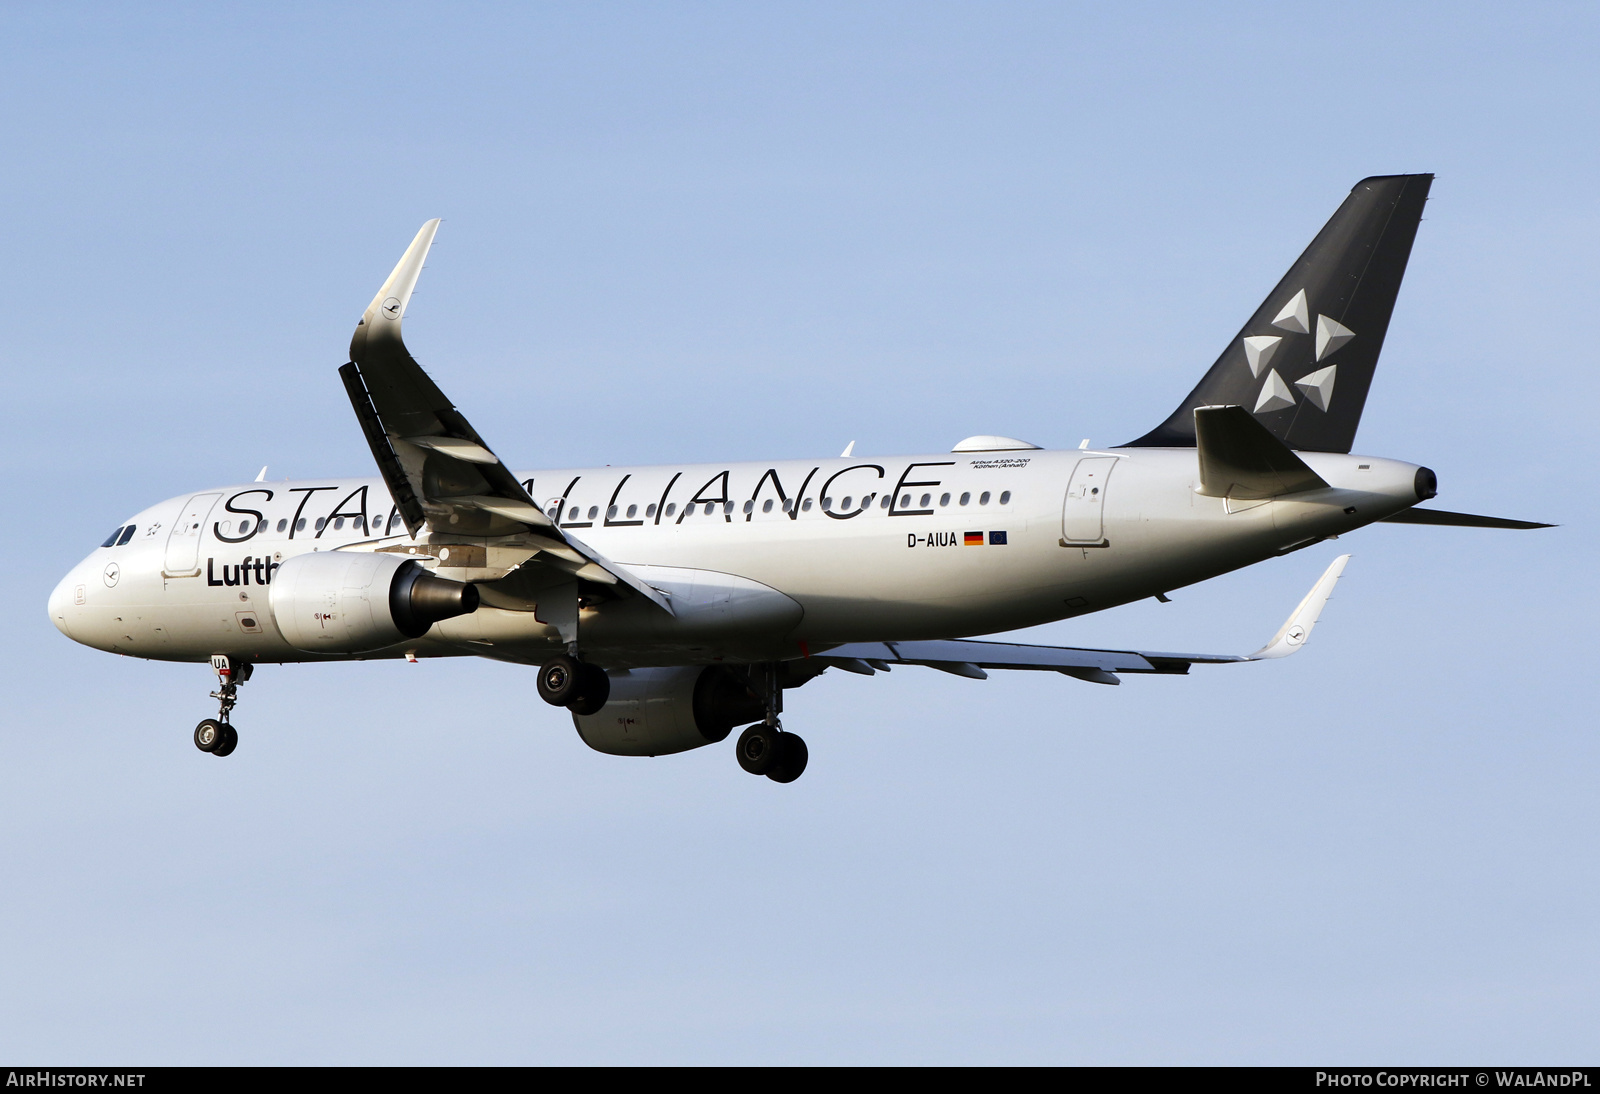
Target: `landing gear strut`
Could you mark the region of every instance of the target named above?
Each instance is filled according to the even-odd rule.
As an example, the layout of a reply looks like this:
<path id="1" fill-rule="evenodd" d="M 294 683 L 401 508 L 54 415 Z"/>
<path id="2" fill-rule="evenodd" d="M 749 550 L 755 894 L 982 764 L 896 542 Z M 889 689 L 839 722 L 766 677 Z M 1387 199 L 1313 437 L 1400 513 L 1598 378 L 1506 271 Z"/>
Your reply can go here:
<path id="1" fill-rule="evenodd" d="M 784 732 L 778 717 L 782 709 L 782 691 L 778 677 L 779 665 L 769 664 L 760 668 L 765 692 L 766 717 L 763 722 L 749 727 L 741 734 L 736 744 L 736 757 L 742 769 L 754 775 L 765 775 L 774 782 L 789 783 L 799 778 L 808 763 L 808 748 L 799 734 Z"/>
<path id="2" fill-rule="evenodd" d="M 194 743 L 199 750 L 219 757 L 231 754 L 238 745 L 238 734 L 229 721 L 230 714 L 237 701 L 237 688 L 251 677 L 253 666 L 249 663 L 235 664 L 227 655 L 212 655 L 211 663 L 219 679 L 219 689 L 209 694 L 220 701 L 218 718 L 201 720 L 194 732 Z"/>
<path id="3" fill-rule="evenodd" d="M 559 655 L 544 664 L 539 670 L 537 688 L 541 698 L 552 705 L 567 707 L 580 716 L 597 713 L 605 704 L 610 694 L 609 676 L 600 667 L 567 655 Z"/>

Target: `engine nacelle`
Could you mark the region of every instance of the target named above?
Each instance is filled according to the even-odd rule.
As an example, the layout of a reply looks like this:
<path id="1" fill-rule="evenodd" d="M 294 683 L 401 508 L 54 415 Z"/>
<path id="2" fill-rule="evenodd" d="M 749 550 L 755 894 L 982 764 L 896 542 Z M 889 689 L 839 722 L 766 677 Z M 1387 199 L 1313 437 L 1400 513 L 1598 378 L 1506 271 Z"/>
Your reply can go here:
<path id="1" fill-rule="evenodd" d="M 765 715 L 764 703 L 752 693 L 742 675 L 724 667 L 644 668 L 612 673 L 609 698 L 605 706 L 592 715 L 572 715 L 582 741 L 595 750 L 612 755 L 655 756 L 685 751 L 724 740 L 736 725 L 760 721 Z"/>
<path id="2" fill-rule="evenodd" d="M 480 600 L 475 586 L 437 577 L 426 570 L 417 560 L 386 553 L 331 551 L 298 555 L 285 561 L 277 570 L 270 588 L 269 602 L 277 627 L 292 647 L 306 652 L 349 653 L 380 649 L 410 638 L 420 638 L 435 622 L 476 611 Z"/>

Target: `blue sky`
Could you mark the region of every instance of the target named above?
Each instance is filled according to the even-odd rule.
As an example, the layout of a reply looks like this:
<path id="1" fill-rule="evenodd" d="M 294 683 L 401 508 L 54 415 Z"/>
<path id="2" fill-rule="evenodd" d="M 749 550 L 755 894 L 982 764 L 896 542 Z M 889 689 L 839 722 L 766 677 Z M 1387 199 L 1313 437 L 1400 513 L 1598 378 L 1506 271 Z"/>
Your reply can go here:
<path id="1" fill-rule="evenodd" d="M 0 1056 L 64 1062 L 1549 1062 L 1593 1057 L 1600 1020 L 1600 759 L 1592 688 L 1595 254 L 1600 251 L 1596 10 L 1591 5 L 967 5 L 64 6 L 0 8 L 0 368 L 8 395 L 2 597 L 8 708 L 0 725 Z M 869 680 L 832 673 L 790 697 L 786 721 L 811 742 L 811 769 L 786 789 L 740 774 L 725 746 L 644 762 L 591 753 L 513 666 L 463 662 L 266 668 L 242 692 L 240 750 L 225 763 L 195 753 L 188 731 L 208 709 L 208 670 L 115 658 L 69 644 L 43 612 L 54 581 L 128 514 L 165 497 L 256 475 L 368 474 L 371 463 L 335 374 L 360 311 L 423 219 L 446 218 L 406 326 L 411 348 L 477 427 L 517 467 L 723 459 L 936 451 L 984 431 L 1060 446 L 1129 440 L 1169 413 L 1359 177 L 1406 170 L 1438 174 L 1356 447 L 1436 468 L 1444 507 L 1560 522 L 1539 534 L 1383 526 L 1152 602 L 1036 631 L 1037 640 L 1219 651 L 1255 649 L 1339 551 L 1355 555 L 1309 651 L 1283 664 L 1222 666 L 1110 688 L 1023 673 L 979 683 L 911 669 Z"/>

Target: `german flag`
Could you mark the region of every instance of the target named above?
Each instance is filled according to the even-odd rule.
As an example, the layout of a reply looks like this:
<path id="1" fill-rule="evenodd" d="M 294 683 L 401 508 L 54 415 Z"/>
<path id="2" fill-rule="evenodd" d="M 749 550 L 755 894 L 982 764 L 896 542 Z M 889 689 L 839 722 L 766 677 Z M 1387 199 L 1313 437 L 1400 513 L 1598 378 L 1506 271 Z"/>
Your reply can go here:
<path id="1" fill-rule="evenodd" d="M 964 533 L 964 546 L 980 546 L 984 544 L 984 534 L 980 531 L 969 531 Z"/>

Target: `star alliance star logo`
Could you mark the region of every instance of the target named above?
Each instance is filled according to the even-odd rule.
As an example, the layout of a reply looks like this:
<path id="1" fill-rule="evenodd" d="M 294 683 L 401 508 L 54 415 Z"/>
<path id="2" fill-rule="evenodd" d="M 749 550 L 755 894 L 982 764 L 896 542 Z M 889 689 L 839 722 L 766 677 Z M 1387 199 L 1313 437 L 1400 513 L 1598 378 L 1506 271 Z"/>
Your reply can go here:
<path id="1" fill-rule="evenodd" d="M 1254 378 L 1263 380 L 1253 411 L 1258 414 L 1292 408 L 1297 404 L 1293 388 L 1299 388 L 1306 402 L 1324 412 L 1328 412 L 1334 389 L 1338 365 L 1331 364 L 1308 373 L 1290 386 L 1271 364 L 1285 340 L 1286 335 L 1249 335 L 1242 339 L 1246 362 Z M 1315 363 L 1320 363 L 1356 337 L 1355 333 L 1336 320 L 1319 313 L 1315 322 Z M 1303 287 L 1284 306 L 1272 321 L 1272 326 L 1293 335 L 1312 334 L 1311 311 Z"/>

